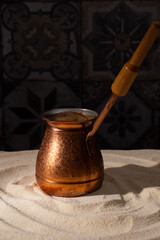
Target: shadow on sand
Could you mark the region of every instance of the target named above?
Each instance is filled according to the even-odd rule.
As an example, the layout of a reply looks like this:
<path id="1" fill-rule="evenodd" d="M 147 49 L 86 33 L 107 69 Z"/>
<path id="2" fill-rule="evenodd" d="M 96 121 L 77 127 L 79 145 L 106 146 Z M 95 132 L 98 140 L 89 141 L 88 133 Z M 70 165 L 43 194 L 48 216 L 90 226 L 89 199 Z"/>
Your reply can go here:
<path id="1" fill-rule="evenodd" d="M 144 188 L 148 188 L 155 187 L 160 189 L 160 163 L 159 163 L 152 167 L 145 167 L 137 165 L 132 164 L 120 167 L 110 168 L 106 168 L 104 171 L 104 180 L 101 188 L 96 191 L 87 195 L 90 195 L 88 196 L 101 195 L 121 194 L 120 195 L 126 194 L 130 192 L 137 194 L 139 194 Z"/>

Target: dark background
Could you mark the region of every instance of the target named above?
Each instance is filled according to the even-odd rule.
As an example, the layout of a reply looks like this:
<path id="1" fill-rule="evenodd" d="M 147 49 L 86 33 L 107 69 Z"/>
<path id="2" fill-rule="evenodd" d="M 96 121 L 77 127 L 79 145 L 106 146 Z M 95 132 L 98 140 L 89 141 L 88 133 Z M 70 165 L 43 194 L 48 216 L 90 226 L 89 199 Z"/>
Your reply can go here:
<path id="1" fill-rule="evenodd" d="M 1 93 L 0 118 L 0 150 L 11 150 L 34 149 L 38 148 L 42 140 L 45 125 L 40 116 L 43 112 L 52 108 L 67 107 L 80 107 L 92 109 L 99 113 L 109 98 L 111 85 L 124 63 L 129 60 L 152 21 L 160 19 L 160 1 L 107 1 L 88 1 L 0 1 L 1 22 L 0 37 L 1 46 L 0 51 L 0 89 Z M 120 98 L 104 121 L 96 136 L 101 148 L 112 149 L 123 149 L 160 148 L 160 39 L 158 38 L 142 65 L 138 76 L 127 96 Z"/>

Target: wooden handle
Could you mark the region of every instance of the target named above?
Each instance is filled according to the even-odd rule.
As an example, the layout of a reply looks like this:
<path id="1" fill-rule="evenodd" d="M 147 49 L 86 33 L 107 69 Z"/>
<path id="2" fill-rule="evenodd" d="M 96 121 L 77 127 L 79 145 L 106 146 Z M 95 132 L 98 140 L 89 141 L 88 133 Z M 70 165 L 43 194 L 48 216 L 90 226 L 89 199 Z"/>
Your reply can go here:
<path id="1" fill-rule="evenodd" d="M 95 133 L 99 127 L 106 116 L 107 114 L 110 110 L 116 101 L 117 100 L 117 96 L 113 94 L 110 98 L 106 105 L 105 106 L 97 119 L 94 124 L 92 129 L 88 134 L 86 138 L 86 141 L 88 141 Z"/>
<path id="2" fill-rule="evenodd" d="M 158 36 L 160 32 L 160 22 L 158 21 L 154 21 L 150 26 L 148 30 L 141 41 L 133 55 L 131 59 L 130 58 L 130 63 L 138 68 L 139 68 L 142 62 L 152 46 Z"/>
<path id="3" fill-rule="evenodd" d="M 123 67 L 118 75 L 114 81 L 111 87 L 113 94 L 95 122 L 92 129 L 88 134 L 86 138 L 87 141 L 94 135 L 97 130 L 115 102 L 118 96 L 125 96 L 130 88 L 135 79 L 137 75 L 141 64 L 151 47 L 158 36 L 160 32 L 160 21 L 155 21 L 157 22 L 153 22 L 144 36 L 136 50 L 129 62 L 126 63 Z"/>
<path id="4" fill-rule="evenodd" d="M 156 21 L 151 24 L 151 25 L 141 41 L 133 55 L 129 62 L 126 63 L 123 67 L 114 81 L 111 87 L 113 93 L 118 96 L 125 96 L 130 88 L 135 79 L 138 74 L 139 68 L 141 64 L 151 47 L 158 36 L 160 32 L 160 22 L 158 21 Z"/>

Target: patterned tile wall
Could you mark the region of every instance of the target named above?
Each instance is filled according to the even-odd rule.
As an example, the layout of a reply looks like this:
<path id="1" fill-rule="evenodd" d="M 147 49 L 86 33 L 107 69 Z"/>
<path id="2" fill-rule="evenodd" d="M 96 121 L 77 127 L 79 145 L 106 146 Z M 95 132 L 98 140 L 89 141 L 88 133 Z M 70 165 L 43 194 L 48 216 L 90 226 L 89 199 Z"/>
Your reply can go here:
<path id="1" fill-rule="evenodd" d="M 99 113 L 107 101 L 110 94 L 110 87 L 116 76 L 123 66 L 131 57 L 142 38 L 152 21 L 159 19 L 160 13 L 160 1 L 91 1 L 82 1 L 83 15 L 82 29 L 83 47 L 83 71 L 84 93 L 84 102 L 88 108 L 93 108 Z M 159 90 L 160 78 L 160 38 L 158 38 L 142 65 L 138 76 L 127 96 L 120 98 L 102 124 L 97 134 L 100 143 L 102 148 L 120 149 L 155 148 L 160 148 L 159 118 L 160 100 Z"/>
<path id="2" fill-rule="evenodd" d="M 111 94 L 111 85 L 124 63 L 129 60 L 152 21 L 160 19 L 160 1 L 137 1 L 133 0 L 127 1 L 100 1 L 85 0 L 69 1 L 51 0 L 49 1 L 0 1 L 1 21 L 0 25 L 1 57 L 1 65 L 0 72 L 1 76 L 0 89 L 1 93 L 0 106 L 0 149 L 8 150 L 34 149 L 39 147 L 44 133 L 45 125 L 40 117 L 41 113 L 52 108 L 65 107 L 82 107 L 92 109 L 99 113 Z M 101 148 L 120 149 L 149 148 L 160 148 L 160 97 L 159 93 L 160 87 L 160 38 L 158 38 L 142 65 L 138 76 L 127 96 L 119 99 L 101 126 L 96 135 Z"/>
<path id="3" fill-rule="evenodd" d="M 1 8 L 2 22 L 1 20 L 2 44 L 3 48 L 2 52 L 3 72 L 2 70 L 3 88 L 3 126 L 4 132 L 3 139 L 5 143 L 5 149 L 9 150 L 30 149 L 38 148 L 43 136 L 44 129 L 44 125 L 40 118 L 41 113 L 52 108 L 65 107 L 81 107 L 80 67 L 80 6 L 79 2 L 74 3 L 62 2 L 34 2 L 28 1 L 25 2 L 2 4 Z"/>

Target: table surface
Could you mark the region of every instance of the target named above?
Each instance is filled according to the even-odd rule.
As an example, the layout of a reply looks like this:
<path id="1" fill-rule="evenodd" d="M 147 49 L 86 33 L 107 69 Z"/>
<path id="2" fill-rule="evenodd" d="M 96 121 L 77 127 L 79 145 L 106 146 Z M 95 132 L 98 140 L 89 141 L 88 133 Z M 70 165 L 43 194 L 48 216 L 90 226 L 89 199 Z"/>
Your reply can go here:
<path id="1" fill-rule="evenodd" d="M 37 154 L 37 150 L 32 151 L 8 152 L 0 152 L 0 239 L 5 239 L 9 240 L 18 239 L 28 240 L 73 239 L 88 239 L 125 240 L 160 240 L 160 150 L 135 150 L 129 151 L 107 150 L 102 150 L 105 170 L 104 182 L 101 188 L 95 192 L 76 198 L 67 198 L 50 196 L 42 192 L 35 182 L 35 163 Z"/>

